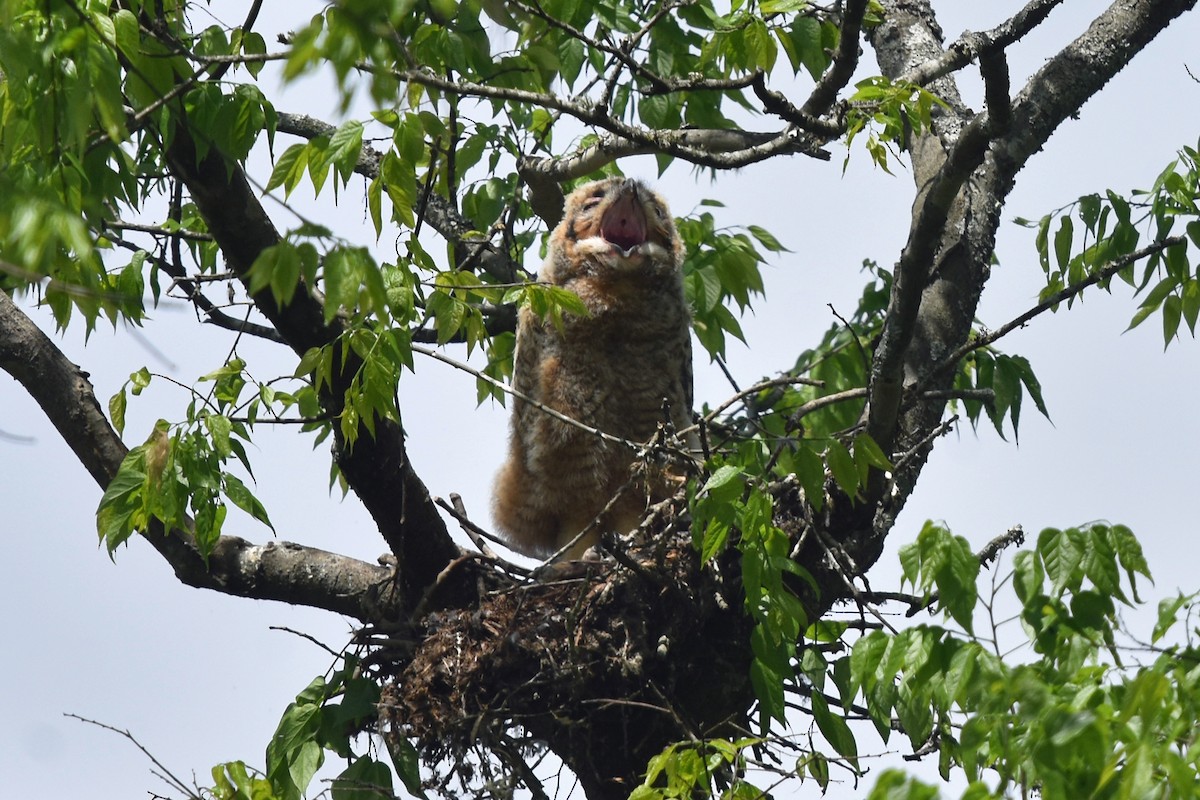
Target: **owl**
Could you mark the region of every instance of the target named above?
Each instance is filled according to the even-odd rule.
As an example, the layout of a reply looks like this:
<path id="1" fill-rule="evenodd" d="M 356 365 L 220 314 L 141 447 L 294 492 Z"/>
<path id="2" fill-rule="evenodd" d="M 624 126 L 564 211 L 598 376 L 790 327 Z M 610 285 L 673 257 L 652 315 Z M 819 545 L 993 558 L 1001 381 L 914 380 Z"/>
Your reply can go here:
<path id="1" fill-rule="evenodd" d="M 661 467 L 633 470 L 637 449 L 561 420 L 525 399 L 529 398 L 566 417 L 627 442 L 646 443 L 667 418 L 680 431 L 690 424 L 693 392 L 690 320 L 680 271 L 685 251 L 665 202 L 640 181 L 610 177 L 584 185 L 567 197 L 563 219 L 553 232 L 539 280 L 575 292 L 587 308 L 587 315 L 563 315 L 562 326 L 523 307 L 519 316 L 514 364 L 511 430 L 508 456 L 496 479 L 493 508 L 496 525 L 514 550 L 543 558 L 563 547 L 590 525 L 592 530 L 564 556 L 574 559 L 597 542 L 603 530 L 626 534 L 637 526 L 649 504 L 666 498 L 680 480 Z"/>

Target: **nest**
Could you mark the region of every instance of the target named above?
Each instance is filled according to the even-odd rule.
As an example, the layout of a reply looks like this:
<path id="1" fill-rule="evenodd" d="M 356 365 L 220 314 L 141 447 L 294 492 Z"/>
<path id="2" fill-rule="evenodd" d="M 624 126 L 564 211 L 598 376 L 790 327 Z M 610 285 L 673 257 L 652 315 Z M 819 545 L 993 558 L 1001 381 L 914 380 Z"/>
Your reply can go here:
<path id="1" fill-rule="evenodd" d="M 672 741 L 710 734 L 741 715 L 748 704 L 748 627 L 736 585 L 728 585 L 719 568 L 701 567 L 687 534 L 674 534 L 669 540 L 628 546 L 618 560 L 590 564 L 582 577 L 538 583 L 521 583 L 497 573 L 482 576 L 491 587 L 475 608 L 428 613 L 411 651 L 388 666 L 380 709 L 386 735 L 415 741 L 425 763 L 467 765 L 471 753 L 490 752 L 526 785 L 532 778 L 526 765 L 533 750 L 548 746 L 587 784 L 591 780 L 611 783 L 615 777 L 628 791 L 648 759 Z M 617 761 L 639 765 L 636 772 Z"/>

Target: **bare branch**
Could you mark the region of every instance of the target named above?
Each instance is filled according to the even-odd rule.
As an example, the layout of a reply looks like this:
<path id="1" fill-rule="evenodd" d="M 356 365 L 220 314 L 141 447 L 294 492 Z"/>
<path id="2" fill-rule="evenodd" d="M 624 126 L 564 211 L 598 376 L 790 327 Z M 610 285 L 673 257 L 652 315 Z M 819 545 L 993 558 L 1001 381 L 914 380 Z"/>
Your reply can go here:
<path id="1" fill-rule="evenodd" d="M 561 112 L 618 136 L 697 165 L 719 169 L 729 169 L 748 165 L 780 153 L 801 153 L 826 160 L 829 154 L 822 156 L 819 144 L 803 134 L 784 131 L 777 135 L 774 148 L 765 149 L 761 144 L 726 153 L 714 154 L 679 140 L 679 130 L 650 130 L 630 125 L 608 115 L 598 106 L 584 100 L 568 100 L 554 94 L 494 86 L 467 81 L 453 81 L 422 69 L 396 71 L 395 76 L 400 80 L 462 96 L 502 100 L 533 105 Z"/>
<path id="2" fill-rule="evenodd" d="M 949 45 L 941 56 L 921 63 L 899 76 L 898 80 L 917 84 L 923 86 L 964 67 L 984 52 L 1002 50 L 1019 40 L 1043 22 L 1049 13 L 1064 0 L 1032 0 L 1019 12 L 1003 23 L 988 31 L 980 33 L 966 32 L 957 40 Z"/>
<path id="3" fill-rule="evenodd" d="M 531 190 L 531 202 L 536 213 L 552 228 L 562 219 L 563 195 L 557 183 L 587 175 L 623 157 L 683 150 L 693 154 L 704 153 L 707 161 L 704 166 L 727 168 L 742 166 L 774 156 L 795 151 L 799 133 L 788 130 L 776 132 L 758 132 L 727 129 L 682 129 L 667 131 L 654 131 L 650 135 L 634 139 L 619 135 L 602 134 L 595 143 L 575 152 L 558 157 L 526 157 L 517 167 Z M 829 151 L 817 150 L 807 154 L 825 161 L 831 157 Z M 698 163 L 694 157 L 686 160 Z"/>
<path id="4" fill-rule="evenodd" d="M 991 540 L 976 556 L 982 566 L 986 567 L 996 560 L 1004 549 L 1014 545 L 1019 547 L 1024 543 L 1025 535 L 1021 525 L 1015 525 L 1007 531 Z"/>
<path id="5" fill-rule="evenodd" d="M 110 234 L 108 238 L 123 248 L 146 253 L 146 257 L 174 279 L 174 285 L 179 287 L 186 297 L 204 316 L 204 321 L 224 329 L 252 336 L 281 344 L 286 344 L 284 338 L 272 327 L 250 322 L 246 319 L 238 319 L 227 314 L 201 292 L 199 287 L 200 279 L 189 275 L 180 267 L 168 260 L 155 255 L 115 234 Z"/>
<path id="6" fill-rule="evenodd" d="M 149 759 L 160 772 L 156 773 L 174 789 L 181 792 L 191 800 L 200 800 L 200 796 L 169 770 L 144 746 L 128 731 L 71 713 L 65 713 L 64 716 L 89 724 L 120 735 L 128 740 Z"/>

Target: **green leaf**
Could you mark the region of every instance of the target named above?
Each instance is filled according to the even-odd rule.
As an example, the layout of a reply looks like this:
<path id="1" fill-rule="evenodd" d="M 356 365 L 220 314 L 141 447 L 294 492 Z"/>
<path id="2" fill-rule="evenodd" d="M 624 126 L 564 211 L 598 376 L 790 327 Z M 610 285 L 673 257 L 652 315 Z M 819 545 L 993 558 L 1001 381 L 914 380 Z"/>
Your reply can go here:
<path id="1" fill-rule="evenodd" d="M 1140 574 L 1152 581 L 1152 576 L 1141 546 L 1137 539 L 1129 528 L 1121 524 L 1111 525 L 1108 531 L 1121 566 L 1126 572 L 1134 597 L 1138 598 L 1136 582 L 1136 575 Z"/>
<path id="2" fill-rule="evenodd" d="M 859 486 L 859 477 L 857 468 L 851 455 L 845 446 L 836 440 L 831 440 L 826 449 L 825 458 L 835 481 L 843 493 L 850 497 L 856 496 Z"/>
<path id="3" fill-rule="evenodd" d="M 397 775 L 401 780 L 409 794 L 422 798 L 427 796 L 423 789 L 419 769 L 419 757 L 417 751 L 406 738 L 399 736 L 386 736 L 385 740 Z"/>
<path id="4" fill-rule="evenodd" d="M 1069 266 L 1071 248 L 1073 241 L 1073 222 L 1071 217 L 1065 216 L 1060 219 L 1060 227 L 1055 236 L 1055 255 L 1059 269 L 1065 272 Z"/>
<path id="5" fill-rule="evenodd" d="M 1159 602 L 1157 620 L 1152 633 L 1151 643 L 1156 644 L 1164 637 L 1171 627 L 1179 621 L 1178 611 L 1194 601 L 1196 596 L 1179 593 L 1176 597 L 1165 599 Z"/>
<path id="6" fill-rule="evenodd" d="M 782 723 L 786 721 L 786 709 L 783 682 L 783 676 L 776 672 L 762 660 L 756 658 L 751 661 L 750 673 L 751 683 L 759 702 L 761 714 Z"/>
<path id="7" fill-rule="evenodd" d="M 300 700 L 316 686 L 319 692 L 324 683 L 315 681 L 303 695 L 286 710 L 267 749 L 267 775 L 276 793 L 284 800 L 301 800 L 313 776 L 323 761 L 322 746 L 316 741 L 321 725 L 321 708 L 311 699 L 307 702 Z"/>
<path id="8" fill-rule="evenodd" d="M 209 414 L 204 416 L 203 422 L 212 441 L 214 451 L 223 459 L 231 455 L 232 451 L 230 442 L 232 423 L 228 417 L 218 414 Z"/>
<path id="9" fill-rule="evenodd" d="M 130 375 L 130 383 L 132 387 L 132 393 L 136 396 L 140 395 L 143 390 L 148 387 L 152 379 L 151 372 L 145 367 L 143 367 Z"/>
<path id="10" fill-rule="evenodd" d="M 285 189 L 285 198 L 289 196 L 303 177 L 308 165 L 308 150 L 305 143 L 299 143 L 289 146 L 277 160 L 267 183 L 266 192 L 283 185 Z"/>
<path id="11" fill-rule="evenodd" d="M 1014 588 L 1019 599 L 1023 604 L 1027 604 L 1036 596 L 1042 593 L 1045 574 L 1042 563 L 1035 553 L 1025 550 L 1017 553 L 1014 557 Z"/>
<path id="12" fill-rule="evenodd" d="M 742 468 L 734 465 L 724 465 L 716 470 L 709 478 L 701 489 L 701 492 L 711 492 L 722 488 L 741 476 L 743 472 Z M 739 482 L 738 489 L 740 493 L 743 484 Z"/>
<path id="13" fill-rule="evenodd" d="M 356 120 L 351 120 L 344 123 L 332 134 L 329 144 L 329 156 L 344 184 L 348 181 L 358 163 L 363 141 L 363 125 Z"/>
<path id="14" fill-rule="evenodd" d="M 797 759 L 795 770 L 802 778 L 806 774 L 814 779 L 824 792 L 827 790 L 831 776 L 828 759 L 821 753 L 814 752 L 803 755 Z"/>
<path id="15" fill-rule="evenodd" d="M 1194 336 L 1197 321 L 1200 316 L 1200 280 L 1188 277 L 1183 283 L 1181 295 L 1181 309 L 1183 317 L 1187 324 L 1190 333 Z"/>
<path id="16" fill-rule="evenodd" d="M 377 800 L 382 797 L 392 797 L 392 780 L 391 771 L 386 765 L 367 756 L 363 756 L 357 759 L 332 782 L 331 792 L 333 800 Z"/>
<path id="17" fill-rule="evenodd" d="M 111 558 L 115 550 L 146 523 L 144 511 L 145 502 L 144 495 L 147 479 L 146 454 L 148 446 L 142 445 L 129 451 L 124 458 L 116 474 L 107 486 L 97 509 L 97 531 Z"/>
<path id="18" fill-rule="evenodd" d="M 1181 298 L 1177 295 L 1172 294 L 1165 298 L 1162 307 L 1164 347 L 1168 346 L 1176 336 L 1182 316 L 1182 309 Z"/>
<path id="19" fill-rule="evenodd" d="M 1078 532 L 1070 529 L 1064 531 L 1048 527 L 1039 534 L 1037 548 L 1041 556 L 1054 590 L 1061 595 L 1064 589 L 1078 585 L 1082 572 L 1084 549 L 1081 545 Z"/>
<path id="20" fill-rule="evenodd" d="M 819 692 L 814 692 L 810 698 L 813 715 L 819 730 L 836 752 L 848 760 L 853 767 L 857 768 L 857 744 L 851 729 L 844 718 L 831 712 L 825 699 Z"/>
<path id="21" fill-rule="evenodd" d="M 275 530 L 262 503 L 253 495 L 240 479 L 228 473 L 222 473 L 223 479 L 223 489 L 225 496 L 239 508 L 264 524 L 274 532 Z"/>
<path id="22" fill-rule="evenodd" d="M 756 225 L 750 225 L 746 228 L 763 247 L 772 252 L 792 252 L 782 245 L 775 236 L 765 229 Z"/>
<path id="23" fill-rule="evenodd" d="M 123 385 L 120 390 L 110 398 L 108 405 L 111 420 L 114 428 L 119 435 L 123 434 L 125 425 L 125 416 L 127 405 L 127 394 L 126 389 Z"/>
<path id="24" fill-rule="evenodd" d="M 1050 272 L 1050 268 L 1048 252 L 1048 242 L 1049 228 L 1052 221 L 1052 215 L 1047 215 L 1042 217 L 1038 224 L 1038 230 L 1035 239 L 1035 247 L 1039 255 L 1039 262 L 1045 274 L 1049 276 Z"/>

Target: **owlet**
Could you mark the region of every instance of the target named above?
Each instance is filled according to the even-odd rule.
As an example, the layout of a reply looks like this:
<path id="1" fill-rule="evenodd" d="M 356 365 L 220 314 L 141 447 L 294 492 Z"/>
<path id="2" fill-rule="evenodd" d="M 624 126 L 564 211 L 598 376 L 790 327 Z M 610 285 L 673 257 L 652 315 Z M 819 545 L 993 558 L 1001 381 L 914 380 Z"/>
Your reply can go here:
<path id="1" fill-rule="evenodd" d="M 584 185 L 567 197 L 564 218 L 553 233 L 539 280 L 574 291 L 588 310 L 586 317 L 564 314 L 561 327 L 523 307 L 519 316 L 513 380 L 512 423 L 508 458 L 495 480 L 494 520 L 514 550 L 542 558 L 558 550 L 591 524 L 591 530 L 565 557 L 577 557 L 597 541 L 602 530 L 627 533 L 637 526 L 649 503 L 664 499 L 678 483 L 660 468 L 631 471 L 637 450 L 563 421 L 523 399 L 522 395 L 585 425 L 628 442 L 645 443 L 653 437 L 667 407 L 676 430 L 690 425 L 692 390 L 690 323 L 681 274 L 684 249 L 667 207 L 659 196 L 634 179 L 608 178 Z"/>

